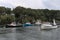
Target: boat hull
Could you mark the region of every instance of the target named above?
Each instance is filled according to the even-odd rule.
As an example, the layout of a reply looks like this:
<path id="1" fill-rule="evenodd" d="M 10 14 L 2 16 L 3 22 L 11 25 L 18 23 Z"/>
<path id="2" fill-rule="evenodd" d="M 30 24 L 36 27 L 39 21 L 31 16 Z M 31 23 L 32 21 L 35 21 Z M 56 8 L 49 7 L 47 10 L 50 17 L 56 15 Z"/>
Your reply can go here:
<path id="1" fill-rule="evenodd" d="M 53 29 L 58 27 L 56 24 L 55 19 L 53 19 L 53 26 L 52 24 L 48 22 L 49 23 L 45 23 L 41 25 L 41 29 Z"/>
<path id="2" fill-rule="evenodd" d="M 58 27 L 57 25 L 55 26 L 41 26 L 40 29 L 54 29 Z"/>
<path id="3" fill-rule="evenodd" d="M 33 26 L 32 24 L 23 24 L 24 27 Z"/>
<path id="4" fill-rule="evenodd" d="M 6 28 L 13 27 L 23 27 L 23 25 L 15 25 L 17 26 L 10 25 L 6 25 Z"/>

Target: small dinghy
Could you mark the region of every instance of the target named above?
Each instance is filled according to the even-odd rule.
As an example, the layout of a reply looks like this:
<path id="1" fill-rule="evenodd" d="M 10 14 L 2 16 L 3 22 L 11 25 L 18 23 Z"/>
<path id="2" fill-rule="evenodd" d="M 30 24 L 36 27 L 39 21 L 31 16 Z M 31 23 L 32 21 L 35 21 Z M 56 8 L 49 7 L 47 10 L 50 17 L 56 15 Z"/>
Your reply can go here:
<path id="1" fill-rule="evenodd" d="M 22 25 L 25 27 L 30 26 L 31 26 L 33 25 L 29 22 L 26 23 Z"/>

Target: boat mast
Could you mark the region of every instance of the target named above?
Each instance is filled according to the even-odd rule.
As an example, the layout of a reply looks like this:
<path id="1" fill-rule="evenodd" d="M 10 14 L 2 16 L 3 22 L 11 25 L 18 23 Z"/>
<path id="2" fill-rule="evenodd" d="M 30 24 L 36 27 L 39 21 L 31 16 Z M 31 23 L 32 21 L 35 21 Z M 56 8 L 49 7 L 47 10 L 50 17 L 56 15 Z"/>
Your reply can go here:
<path id="1" fill-rule="evenodd" d="M 53 19 L 53 25 L 56 25 L 55 19 Z"/>

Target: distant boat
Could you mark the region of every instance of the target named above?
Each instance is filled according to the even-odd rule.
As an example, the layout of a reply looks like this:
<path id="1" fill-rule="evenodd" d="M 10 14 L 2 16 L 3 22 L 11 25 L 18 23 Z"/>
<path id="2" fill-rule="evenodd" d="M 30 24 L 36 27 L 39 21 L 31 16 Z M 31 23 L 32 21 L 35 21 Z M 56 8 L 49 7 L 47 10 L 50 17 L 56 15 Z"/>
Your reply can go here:
<path id="1" fill-rule="evenodd" d="M 56 25 L 55 19 L 53 19 L 53 26 L 52 24 L 48 22 L 49 23 L 45 23 L 41 24 L 41 29 L 51 29 L 59 27 Z"/>
<path id="2" fill-rule="evenodd" d="M 7 24 L 6 27 L 22 27 L 22 24 L 17 24 L 14 22 L 10 23 L 12 24 Z"/>
<path id="3" fill-rule="evenodd" d="M 41 24 L 40 20 L 36 20 L 38 21 L 34 24 L 36 25 L 40 25 Z"/>
<path id="4" fill-rule="evenodd" d="M 24 24 L 23 23 L 23 27 L 31 26 L 33 25 L 29 22 L 28 22 Z"/>

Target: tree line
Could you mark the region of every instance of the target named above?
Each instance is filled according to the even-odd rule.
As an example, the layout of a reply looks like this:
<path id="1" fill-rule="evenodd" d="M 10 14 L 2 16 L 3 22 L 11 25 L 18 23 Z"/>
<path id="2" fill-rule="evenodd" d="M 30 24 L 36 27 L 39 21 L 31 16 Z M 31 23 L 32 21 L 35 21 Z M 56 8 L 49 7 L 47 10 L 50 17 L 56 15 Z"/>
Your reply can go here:
<path id="1" fill-rule="evenodd" d="M 20 22 L 18 23 L 24 23 L 29 22 L 33 23 L 35 21 L 39 20 L 43 21 L 47 21 L 52 22 L 52 19 L 60 20 L 60 10 L 55 10 L 43 9 L 35 9 L 27 8 L 19 6 L 18 6 L 12 10 L 10 9 L 12 8 L 8 8 L 0 6 L 0 24 L 8 24 L 15 21 L 16 23 Z"/>

